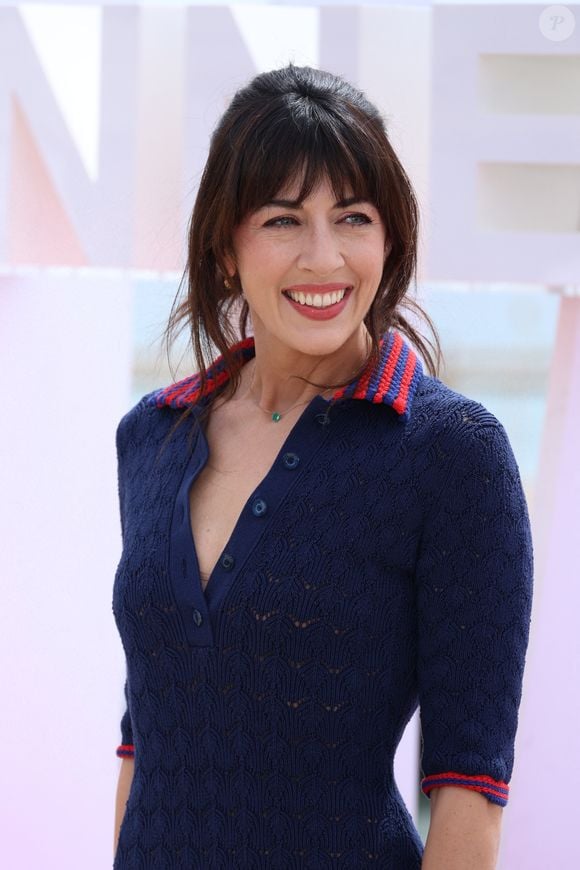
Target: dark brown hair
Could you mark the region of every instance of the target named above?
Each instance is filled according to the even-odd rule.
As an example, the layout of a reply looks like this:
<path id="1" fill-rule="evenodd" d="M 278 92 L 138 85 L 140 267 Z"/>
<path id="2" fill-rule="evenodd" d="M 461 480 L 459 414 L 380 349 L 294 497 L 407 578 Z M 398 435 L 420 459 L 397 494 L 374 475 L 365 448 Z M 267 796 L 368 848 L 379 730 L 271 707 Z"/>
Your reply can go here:
<path id="1" fill-rule="evenodd" d="M 203 398 L 206 387 L 205 370 L 215 356 L 214 347 L 223 358 L 230 377 L 219 390 L 227 400 L 239 386 L 239 368 L 230 352 L 231 345 L 247 335 L 248 309 L 237 274 L 229 279 L 231 290 L 224 286 L 226 256 L 236 262 L 232 243 L 233 231 L 243 218 L 274 198 L 292 179 L 303 178 L 298 200 L 302 202 L 324 177 L 328 177 L 337 201 L 351 194 L 371 201 L 379 212 L 392 245 L 376 295 L 364 320 L 372 342 L 370 354 L 355 377 L 359 377 L 370 360 L 378 361 L 380 336 L 391 327 L 405 334 L 421 355 L 430 374 L 437 375 L 441 359 L 440 342 L 433 321 L 407 293 L 416 273 L 419 217 L 414 189 L 389 141 L 384 122 L 376 107 L 357 89 L 336 74 L 291 64 L 283 68 L 259 74 L 236 93 L 211 136 L 209 154 L 200 182 L 189 225 L 187 264 L 164 332 L 168 353 L 175 335 L 188 326 Z M 427 322 L 435 343 L 426 340 L 405 317 L 405 310 L 414 312 Z M 303 379 L 319 388 L 339 388 L 352 380 L 339 384 L 319 384 Z M 231 315 L 241 303 L 236 332 Z M 185 298 L 179 302 L 183 282 L 188 286 Z M 189 407 L 178 422 L 189 414 Z"/>

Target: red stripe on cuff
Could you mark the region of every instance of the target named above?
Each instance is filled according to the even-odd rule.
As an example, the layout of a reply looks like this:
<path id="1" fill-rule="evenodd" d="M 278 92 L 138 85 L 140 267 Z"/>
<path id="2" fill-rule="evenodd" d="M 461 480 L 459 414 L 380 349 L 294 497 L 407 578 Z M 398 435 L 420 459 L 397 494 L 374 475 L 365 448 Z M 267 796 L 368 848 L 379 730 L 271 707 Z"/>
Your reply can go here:
<path id="1" fill-rule="evenodd" d="M 489 800 L 502 806 L 506 806 L 509 795 L 509 785 L 505 782 L 496 780 L 487 775 L 468 775 L 455 772 L 447 772 L 429 775 L 422 780 L 421 787 L 423 793 L 429 796 L 429 792 L 434 788 L 448 786 L 454 786 L 466 788 L 482 793 Z"/>
<path id="2" fill-rule="evenodd" d="M 126 757 L 134 757 L 135 752 L 134 751 L 134 745 L 130 744 L 122 744 L 117 747 L 116 751 L 116 755 L 121 758 Z"/>

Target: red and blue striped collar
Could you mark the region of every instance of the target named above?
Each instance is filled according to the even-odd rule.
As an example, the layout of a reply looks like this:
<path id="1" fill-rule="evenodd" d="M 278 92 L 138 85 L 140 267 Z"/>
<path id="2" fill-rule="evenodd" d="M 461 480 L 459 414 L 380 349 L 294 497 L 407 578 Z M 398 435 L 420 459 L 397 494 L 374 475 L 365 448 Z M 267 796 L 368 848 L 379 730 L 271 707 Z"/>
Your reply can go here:
<path id="1" fill-rule="evenodd" d="M 412 348 L 397 331 L 388 331 L 381 336 L 379 362 L 374 366 L 370 362 L 361 376 L 332 394 L 331 400 L 347 398 L 365 400 L 389 405 L 405 420 L 409 419 L 412 400 L 423 374 L 421 362 Z M 197 373 L 151 393 L 148 404 L 158 407 L 184 408 L 198 401 L 200 393 L 200 379 Z M 207 369 L 206 396 L 211 394 L 229 378 L 223 356 L 219 356 Z M 231 347 L 234 357 L 244 364 L 255 356 L 254 336 L 249 336 Z"/>

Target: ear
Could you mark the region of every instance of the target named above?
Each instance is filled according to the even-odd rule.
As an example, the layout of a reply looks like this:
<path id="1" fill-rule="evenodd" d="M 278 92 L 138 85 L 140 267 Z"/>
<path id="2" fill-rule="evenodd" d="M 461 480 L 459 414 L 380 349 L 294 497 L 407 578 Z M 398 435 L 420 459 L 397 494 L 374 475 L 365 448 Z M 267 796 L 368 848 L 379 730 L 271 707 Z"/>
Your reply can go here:
<path id="1" fill-rule="evenodd" d="M 232 278 L 236 273 L 236 265 L 232 257 L 225 255 L 224 260 L 224 265 L 226 269 L 227 277 Z"/>

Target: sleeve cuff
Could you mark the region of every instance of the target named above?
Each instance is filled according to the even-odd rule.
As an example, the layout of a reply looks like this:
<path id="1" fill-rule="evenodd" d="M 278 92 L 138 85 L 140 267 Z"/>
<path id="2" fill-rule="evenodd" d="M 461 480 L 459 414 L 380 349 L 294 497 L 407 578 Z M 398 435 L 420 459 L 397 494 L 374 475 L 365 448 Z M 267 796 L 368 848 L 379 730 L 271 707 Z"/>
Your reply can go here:
<path id="1" fill-rule="evenodd" d="M 421 782 L 421 788 L 424 794 L 429 797 L 429 792 L 434 788 L 445 786 L 452 786 L 461 787 L 480 792 L 489 800 L 501 806 L 506 806 L 509 795 L 509 785 L 505 782 L 496 780 L 487 775 L 467 775 L 455 772 L 445 772 L 424 777 Z"/>
<path id="2" fill-rule="evenodd" d="M 116 756 L 123 758 L 133 758 L 135 754 L 134 745 L 130 744 L 122 744 L 117 747 L 116 752 Z"/>

